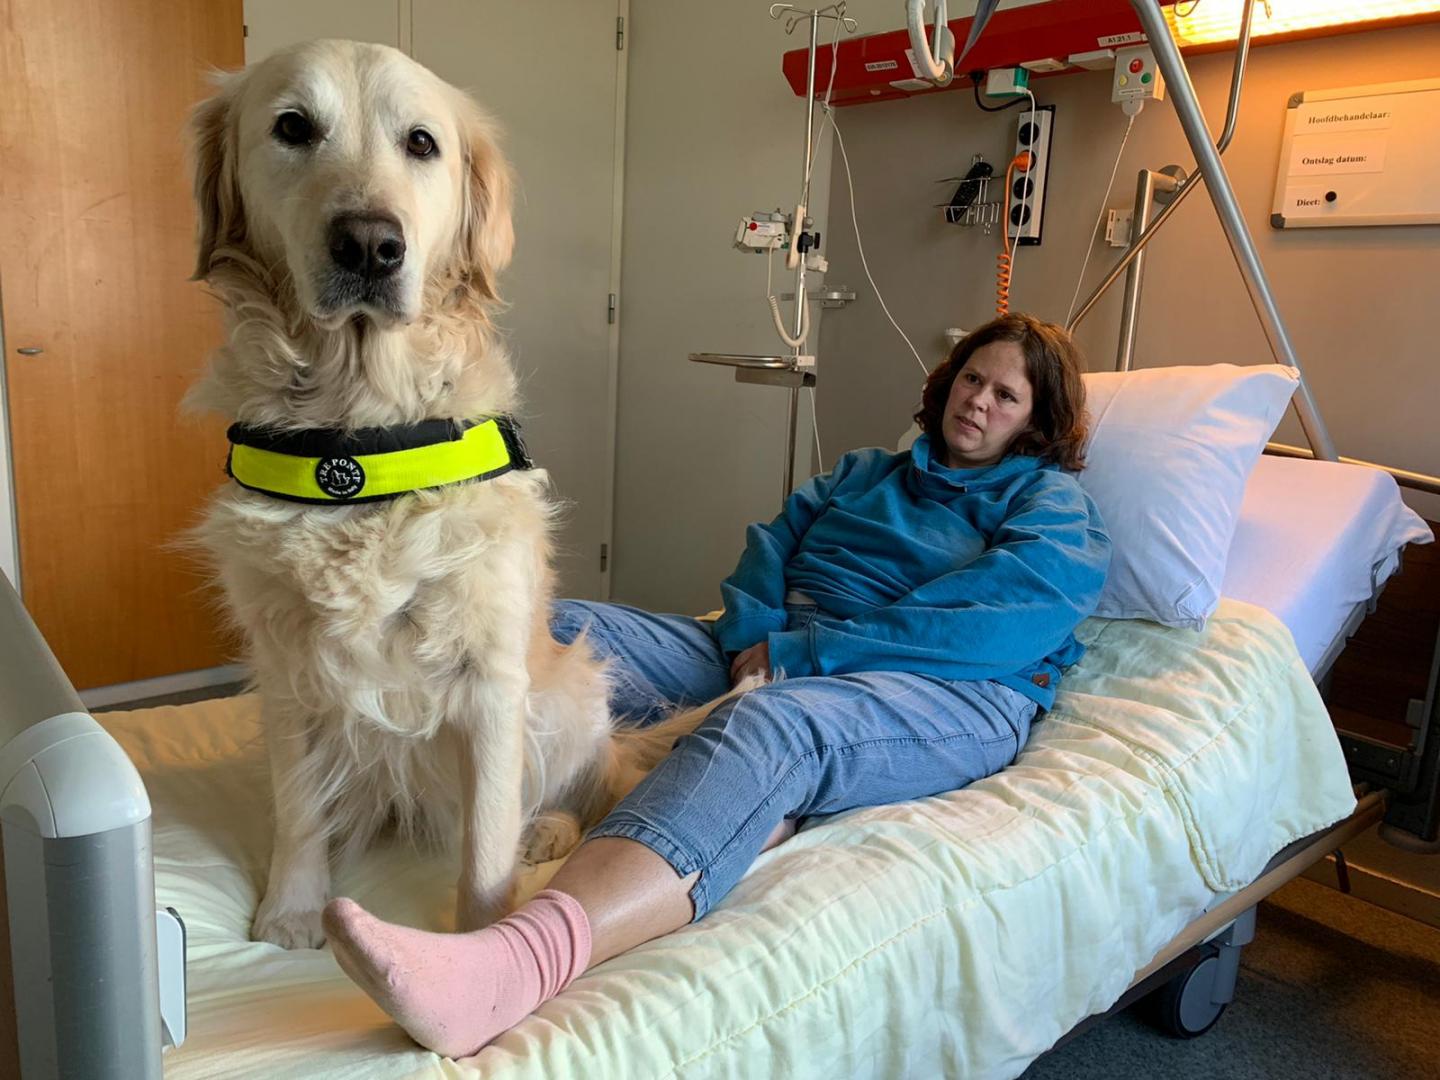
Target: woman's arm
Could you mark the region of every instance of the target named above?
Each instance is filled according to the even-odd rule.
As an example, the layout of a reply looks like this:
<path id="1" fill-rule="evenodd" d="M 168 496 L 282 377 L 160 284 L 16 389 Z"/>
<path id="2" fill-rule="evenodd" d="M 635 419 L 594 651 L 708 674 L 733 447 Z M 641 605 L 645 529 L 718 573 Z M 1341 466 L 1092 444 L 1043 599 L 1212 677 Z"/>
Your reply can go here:
<path id="1" fill-rule="evenodd" d="M 784 597 L 786 592 L 785 567 L 798 548 L 802 538 L 836 492 L 855 471 L 856 458 L 884 452 L 870 451 L 843 455 L 831 472 L 813 477 L 789 496 L 781 513 L 768 524 L 754 523 L 747 528 L 745 549 L 734 572 L 720 584 L 725 614 L 716 622 L 715 635 L 723 650 L 730 654 L 737 654 L 764 640 L 770 633 L 785 629 Z"/>
<path id="2" fill-rule="evenodd" d="M 814 623 L 802 631 L 769 634 L 771 666 L 789 676 L 826 675 L 893 668 L 955 679 L 987 679 L 1013 674 L 1035 664 L 1062 647 L 1076 626 L 1096 609 L 1108 566 L 1111 545 L 1091 501 L 1072 478 L 1050 472 L 1017 505 L 994 536 L 990 548 L 967 565 L 921 585 L 889 605 L 842 622 Z"/>

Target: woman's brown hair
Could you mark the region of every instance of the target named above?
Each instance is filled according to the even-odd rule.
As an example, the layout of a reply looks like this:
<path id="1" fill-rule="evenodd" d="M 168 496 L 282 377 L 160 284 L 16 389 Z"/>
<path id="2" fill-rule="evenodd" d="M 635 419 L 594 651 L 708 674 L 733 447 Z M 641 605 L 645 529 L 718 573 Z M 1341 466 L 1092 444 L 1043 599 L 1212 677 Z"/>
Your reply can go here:
<path id="1" fill-rule="evenodd" d="M 973 354 L 986 345 L 998 342 L 1013 342 L 1020 346 L 1033 394 L 1030 426 L 1012 442 L 1007 452 L 1044 458 L 1074 472 L 1084 468 L 1083 448 L 1087 435 L 1084 386 L 1081 376 L 1083 361 L 1078 347 L 1062 327 L 1021 314 L 1007 314 L 981 326 L 957 343 L 950 356 L 930 373 L 923 388 L 921 408 L 912 418 L 931 439 L 942 438 L 943 414 L 955 379 Z"/>

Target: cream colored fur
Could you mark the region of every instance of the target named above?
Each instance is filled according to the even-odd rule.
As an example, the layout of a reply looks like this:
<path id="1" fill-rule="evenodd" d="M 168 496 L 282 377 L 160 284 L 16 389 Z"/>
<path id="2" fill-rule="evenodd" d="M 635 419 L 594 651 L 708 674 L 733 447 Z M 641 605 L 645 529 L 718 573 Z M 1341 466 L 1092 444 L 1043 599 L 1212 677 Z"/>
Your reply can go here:
<path id="1" fill-rule="evenodd" d="M 312 507 L 278 500 L 228 484 L 216 494 L 196 537 L 213 564 L 261 693 L 275 799 L 275 840 L 268 885 L 252 928 L 256 938 L 288 947 L 318 947 L 333 850 L 353 851 L 390 824 L 411 836 L 461 837 L 457 924 L 478 926 L 508 910 L 524 824 L 545 807 L 533 842 L 538 856 L 560 854 L 705 714 L 700 709 L 643 734 L 613 734 L 604 671 L 583 639 L 565 648 L 553 643 L 546 622 L 554 588 L 550 560 L 555 507 L 544 471 L 534 470 L 365 505 Z M 469 98 L 388 47 L 331 41 L 310 43 L 228 77 L 194 115 L 199 236 L 198 272 L 224 303 L 227 335 L 189 401 L 234 420 L 281 429 L 379 426 L 434 417 L 477 417 L 514 411 L 516 378 L 489 318 L 498 298 L 494 281 L 511 256 L 511 179 L 489 120 Z M 405 265 L 387 302 L 325 306 L 326 230 L 337 214 L 391 214 L 404 229 Z M 273 135 L 277 115 L 301 110 L 321 133 L 314 145 L 296 150 Z M 407 134 L 418 126 L 435 137 L 436 156 L 420 159 L 406 152 Z"/>

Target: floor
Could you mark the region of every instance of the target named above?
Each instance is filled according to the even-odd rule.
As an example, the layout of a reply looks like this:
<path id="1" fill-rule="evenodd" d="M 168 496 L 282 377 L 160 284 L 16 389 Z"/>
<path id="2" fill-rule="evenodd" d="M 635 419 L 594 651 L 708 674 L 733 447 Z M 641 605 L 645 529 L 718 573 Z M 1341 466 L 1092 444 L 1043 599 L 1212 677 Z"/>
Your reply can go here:
<path id="1" fill-rule="evenodd" d="M 1209 1032 L 1192 1040 L 1177 1039 L 1148 1024 L 1139 1005 L 1100 1024 L 1030 1066 L 1023 1080 L 1097 1080 L 1121 1077 L 1166 1077 L 1175 1080 L 1234 1078 L 1357 1080 L 1433 1080 L 1440 1075 L 1435 1033 L 1440 1031 L 1440 931 L 1302 878 L 1277 891 L 1259 907 L 1256 940 L 1243 951 L 1236 998 Z"/>

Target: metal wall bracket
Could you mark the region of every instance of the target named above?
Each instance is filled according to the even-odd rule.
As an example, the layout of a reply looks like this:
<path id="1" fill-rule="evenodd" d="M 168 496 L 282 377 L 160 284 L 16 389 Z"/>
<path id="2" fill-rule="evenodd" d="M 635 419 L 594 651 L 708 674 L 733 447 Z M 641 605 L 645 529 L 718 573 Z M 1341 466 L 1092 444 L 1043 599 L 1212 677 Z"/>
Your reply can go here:
<path id="1" fill-rule="evenodd" d="M 840 308 L 853 301 L 858 297 L 854 291 L 844 286 L 830 289 L 819 289 L 806 292 L 809 299 L 820 304 L 822 308 Z M 794 291 L 786 293 L 781 293 L 778 298 L 785 301 L 794 300 Z"/>
<path id="2" fill-rule="evenodd" d="M 736 368 L 735 375 L 736 382 L 794 388 L 816 386 L 816 377 L 813 370 L 788 369 L 784 370 L 772 369 Z"/>

